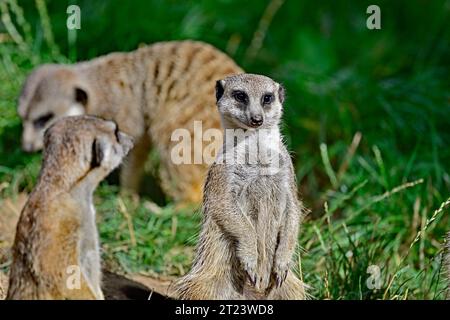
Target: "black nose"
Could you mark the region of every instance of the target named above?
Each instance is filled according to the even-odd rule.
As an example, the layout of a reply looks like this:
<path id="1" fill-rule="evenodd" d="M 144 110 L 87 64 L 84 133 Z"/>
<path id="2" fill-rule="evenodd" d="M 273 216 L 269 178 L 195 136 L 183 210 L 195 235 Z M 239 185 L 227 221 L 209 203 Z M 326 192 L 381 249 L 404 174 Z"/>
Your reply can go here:
<path id="1" fill-rule="evenodd" d="M 251 125 L 256 127 L 262 125 L 263 121 L 263 119 L 262 115 L 253 115 L 255 116 L 251 116 L 250 121 Z"/>

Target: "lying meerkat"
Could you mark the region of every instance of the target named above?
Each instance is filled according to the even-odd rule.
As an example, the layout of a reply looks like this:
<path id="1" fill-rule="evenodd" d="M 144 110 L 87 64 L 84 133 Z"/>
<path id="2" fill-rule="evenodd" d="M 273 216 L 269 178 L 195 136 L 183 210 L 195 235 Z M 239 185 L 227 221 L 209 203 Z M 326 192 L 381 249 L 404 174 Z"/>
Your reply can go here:
<path id="1" fill-rule="evenodd" d="M 279 126 L 284 98 L 284 90 L 282 86 L 266 76 L 247 74 L 241 74 L 218 81 L 216 85 L 217 104 L 225 131 L 223 147 L 208 173 L 204 188 L 202 229 L 193 265 L 189 273 L 174 283 L 175 294 L 182 299 L 305 299 L 305 285 L 291 272 L 291 263 L 297 243 L 298 231 L 304 210 L 297 196 L 297 189 L 293 167 L 289 154 L 282 142 Z M 249 148 L 258 146 L 256 153 L 251 153 Z M 255 154 L 259 155 L 257 161 L 250 161 Z"/>
<path id="2" fill-rule="evenodd" d="M 63 118 L 52 125 L 44 134 L 44 158 L 38 181 L 21 214 L 17 227 L 13 249 L 13 259 L 10 272 L 10 279 L 7 299 L 102 299 L 99 243 L 95 219 L 95 210 L 93 204 L 93 193 L 97 186 L 122 160 L 132 146 L 132 138 L 118 131 L 117 125 L 113 122 L 86 116 Z M 78 286 L 76 275 L 79 275 Z"/>
<path id="3" fill-rule="evenodd" d="M 176 201 L 194 203 L 201 201 L 201 191 L 207 168 L 207 164 L 174 164 L 171 160 L 171 150 L 179 141 L 172 141 L 171 136 L 175 129 L 186 128 L 193 138 L 194 121 L 201 121 L 203 129 L 220 128 L 220 118 L 215 109 L 214 92 L 214 81 L 243 71 L 232 59 L 212 46 L 204 43 L 191 41 L 172 41 L 153 44 L 129 53 L 114 53 L 85 62 L 69 65 L 43 65 L 30 74 L 24 85 L 19 99 L 18 112 L 23 122 L 22 146 L 25 151 L 38 151 L 42 146 L 42 133 L 54 121 L 63 116 L 86 114 L 97 116 L 115 121 L 121 130 L 135 138 L 135 146 L 124 163 L 121 173 L 121 185 L 133 191 L 137 191 L 149 150 L 156 150 L 160 158 L 160 177 L 163 190 Z M 198 148 L 191 153 L 201 153 L 202 149 Z M 199 135 L 194 139 L 203 140 Z"/>

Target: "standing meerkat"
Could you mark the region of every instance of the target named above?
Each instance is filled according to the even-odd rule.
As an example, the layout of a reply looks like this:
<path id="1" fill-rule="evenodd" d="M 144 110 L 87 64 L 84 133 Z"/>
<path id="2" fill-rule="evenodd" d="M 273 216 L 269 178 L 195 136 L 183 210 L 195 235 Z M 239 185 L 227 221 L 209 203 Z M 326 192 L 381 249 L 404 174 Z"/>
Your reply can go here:
<path id="1" fill-rule="evenodd" d="M 114 53 L 85 62 L 69 65 L 43 65 L 30 74 L 24 85 L 19 99 L 18 112 L 23 122 L 22 146 L 25 151 L 38 151 L 42 146 L 42 133 L 53 121 L 62 116 L 88 114 L 115 121 L 121 130 L 135 138 L 135 146 L 124 163 L 121 172 L 121 186 L 137 192 L 145 163 L 150 150 L 156 150 L 160 160 L 160 178 L 163 191 L 176 201 L 190 203 L 201 202 L 201 190 L 207 170 L 207 164 L 174 164 L 171 160 L 171 150 L 179 142 L 171 140 L 171 136 L 175 129 L 187 129 L 194 138 L 204 144 L 201 136 L 194 136 L 194 121 L 201 121 L 203 129 L 220 128 L 220 119 L 215 109 L 214 90 L 214 81 L 236 73 L 242 73 L 242 69 L 229 57 L 212 46 L 201 42 L 187 41 L 174 41 L 153 44 L 129 53 Z M 201 152 L 201 147 L 191 152 Z"/>
<path id="2" fill-rule="evenodd" d="M 93 204 L 93 193 L 97 186 L 122 160 L 132 146 L 132 138 L 118 131 L 117 125 L 113 122 L 86 116 L 63 118 L 51 126 L 44 135 L 44 158 L 37 184 L 22 211 L 17 227 L 13 250 L 13 261 L 11 266 L 8 299 L 102 299 L 99 243 L 95 219 L 95 210 Z M 69 286 L 69 277 L 75 281 L 75 287 Z M 78 289 L 75 276 L 80 275 Z"/>
<path id="3" fill-rule="evenodd" d="M 223 148 L 209 170 L 204 188 L 202 229 L 193 265 L 189 273 L 177 281 L 174 285 L 175 294 L 182 299 L 305 299 L 304 285 L 291 270 L 291 263 L 297 243 L 298 231 L 304 211 L 302 205 L 297 196 L 297 189 L 292 162 L 289 154 L 282 142 L 279 126 L 284 98 L 284 90 L 282 86 L 266 76 L 247 74 L 241 74 L 218 81 L 216 85 L 216 96 L 218 108 L 225 131 Z M 256 146 L 253 152 L 249 149 Z"/>

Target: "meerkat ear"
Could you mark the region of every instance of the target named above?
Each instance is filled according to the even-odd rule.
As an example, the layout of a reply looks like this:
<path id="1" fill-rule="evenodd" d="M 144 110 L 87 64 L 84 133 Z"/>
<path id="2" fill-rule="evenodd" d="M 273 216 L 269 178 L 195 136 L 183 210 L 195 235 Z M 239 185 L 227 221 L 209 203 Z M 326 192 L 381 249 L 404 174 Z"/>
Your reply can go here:
<path id="1" fill-rule="evenodd" d="M 86 106 L 88 101 L 88 96 L 87 92 L 79 87 L 75 87 L 75 101 L 79 103 L 84 106 Z"/>
<path id="2" fill-rule="evenodd" d="M 217 81 L 216 82 L 215 90 L 216 96 L 216 102 L 218 102 L 223 95 L 224 93 L 224 80 L 219 80 Z"/>
<path id="3" fill-rule="evenodd" d="M 59 136 L 61 135 L 56 135 L 52 134 L 53 128 L 55 125 L 55 123 L 51 125 L 46 129 L 45 128 L 44 135 L 44 146 L 48 146 L 51 145 L 53 140 L 54 140 L 54 136 L 60 137 Z"/>
<path id="4" fill-rule="evenodd" d="M 90 165 L 92 170 L 93 169 L 100 166 L 103 160 L 104 156 L 104 152 L 102 144 L 99 140 L 95 139 L 93 140 L 92 146 L 91 165 Z"/>
<path id="5" fill-rule="evenodd" d="M 284 87 L 280 84 L 279 85 L 278 93 L 279 99 L 281 104 L 283 104 L 285 99 L 285 91 Z"/>

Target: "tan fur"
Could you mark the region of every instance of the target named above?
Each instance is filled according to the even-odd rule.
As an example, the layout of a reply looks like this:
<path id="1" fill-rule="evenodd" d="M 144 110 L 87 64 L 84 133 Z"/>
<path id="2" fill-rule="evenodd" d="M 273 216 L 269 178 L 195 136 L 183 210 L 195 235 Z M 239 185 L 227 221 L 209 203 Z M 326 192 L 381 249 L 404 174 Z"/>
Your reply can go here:
<path id="1" fill-rule="evenodd" d="M 292 261 L 297 243 L 298 231 L 304 211 L 303 207 L 297 196 L 297 188 L 291 159 L 281 140 L 278 126 L 284 97 L 284 88 L 269 78 L 258 75 L 244 74 L 223 79 L 217 83 L 217 104 L 226 130 L 245 129 L 247 137 L 237 144 L 234 138 L 225 140 L 223 146 L 215 162 L 209 169 L 204 189 L 202 229 L 192 269 L 174 284 L 175 296 L 184 299 L 306 299 L 305 286 L 291 270 Z M 249 162 L 250 153 L 245 145 L 245 140 L 250 145 L 258 145 L 258 134 L 262 128 L 271 129 L 270 134 L 258 147 L 260 151 L 275 145 L 280 147 L 271 159 L 270 165 L 275 164 L 275 159 L 280 158 L 279 164 L 273 172 L 269 173 L 264 164 Z M 236 96 L 238 91 L 246 93 L 248 98 L 246 103 L 237 102 Z M 270 92 L 272 99 L 270 105 L 262 105 L 263 97 Z M 263 116 L 263 120 L 255 125 L 256 115 Z M 229 156 L 233 158 L 233 162 L 222 162 Z"/>
<path id="2" fill-rule="evenodd" d="M 44 140 L 44 158 L 38 182 L 22 211 L 17 227 L 13 249 L 13 261 L 11 266 L 8 299 L 103 299 L 101 288 L 100 256 L 97 231 L 95 224 L 95 212 L 92 201 L 93 193 L 98 183 L 112 170 L 118 165 L 131 146 L 131 139 L 116 131 L 117 127 L 113 122 L 101 120 L 93 117 L 82 116 L 80 117 L 67 117 L 58 121 L 47 130 Z M 74 274 L 72 266 L 78 267 L 81 275 L 80 288 L 70 288 L 67 284 L 70 276 Z"/>
<path id="3" fill-rule="evenodd" d="M 216 110 L 214 98 L 214 84 L 216 80 L 242 71 L 230 58 L 210 45 L 204 43 L 191 41 L 175 41 L 158 43 L 127 53 L 114 53 L 85 62 L 69 66 L 47 65 L 33 72 L 23 89 L 19 105 L 19 111 L 24 123 L 23 146 L 29 150 L 35 150 L 40 148 L 40 137 L 32 122 L 50 111 L 55 114 L 55 118 L 66 115 L 70 106 L 75 106 L 74 113 L 84 107 L 85 113 L 116 121 L 121 130 L 135 138 L 135 147 L 125 161 L 121 175 L 122 186 L 137 191 L 147 156 L 150 150 L 156 150 L 160 158 L 160 176 L 163 189 L 168 195 L 177 201 L 189 203 L 201 201 L 201 189 L 207 170 L 207 164 L 173 164 L 170 157 L 173 146 L 179 142 L 170 140 L 174 129 L 185 128 L 193 133 L 194 120 L 202 121 L 203 130 L 210 128 L 220 128 L 220 120 Z M 87 100 L 76 100 L 74 92 L 76 88 L 87 94 Z"/>
<path id="4" fill-rule="evenodd" d="M 8 278 L 4 273 L 0 271 L 0 300 L 4 300 L 6 297 L 8 285 Z"/>

